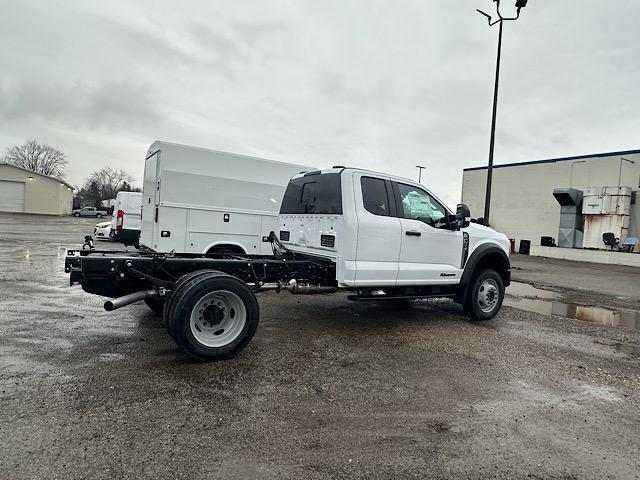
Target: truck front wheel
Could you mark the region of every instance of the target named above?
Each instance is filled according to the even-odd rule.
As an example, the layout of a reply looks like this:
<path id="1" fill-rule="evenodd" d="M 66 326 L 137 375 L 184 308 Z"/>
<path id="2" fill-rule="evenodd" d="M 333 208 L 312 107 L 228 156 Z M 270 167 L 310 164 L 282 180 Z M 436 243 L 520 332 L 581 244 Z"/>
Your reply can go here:
<path id="1" fill-rule="evenodd" d="M 494 270 L 490 269 L 486 269 L 479 272 L 473 279 L 471 283 L 469 295 L 467 300 L 463 306 L 465 312 L 475 320 L 489 320 L 495 317 L 499 311 L 503 302 L 505 290 L 501 276 Z"/>
<path id="2" fill-rule="evenodd" d="M 173 312 L 174 337 L 179 347 L 186 353 L 200 361 L 212 361 L 229 359 L 235 356 L 246 347 L 256 332 L 259 318 L 259 306 L 254 293 L 243 281 L 231 276 L 224 274 L 220 275 L 203 275 L 184 285 L 178 297 L 174 299 Z"/>

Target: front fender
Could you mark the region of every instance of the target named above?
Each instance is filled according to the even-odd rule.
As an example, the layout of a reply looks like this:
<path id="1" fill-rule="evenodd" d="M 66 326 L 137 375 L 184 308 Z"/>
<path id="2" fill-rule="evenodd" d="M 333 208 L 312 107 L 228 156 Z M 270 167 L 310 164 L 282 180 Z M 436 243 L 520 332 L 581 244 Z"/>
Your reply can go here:
<path id="1" fill-rule="evenodd" d="M 458 293 L 456 299 L 457 303 L 464 303 L 467 298 L 469 287 L 476 272 L 488 267 L 493 268 L 499 273 L 506 288 L 510 283 L 510 261 L 506 252 L 498 245 L 494 243 L 483 243 L 475 248 L 469 257 L 464 267 L 464 270 L 459 284 Z"/>

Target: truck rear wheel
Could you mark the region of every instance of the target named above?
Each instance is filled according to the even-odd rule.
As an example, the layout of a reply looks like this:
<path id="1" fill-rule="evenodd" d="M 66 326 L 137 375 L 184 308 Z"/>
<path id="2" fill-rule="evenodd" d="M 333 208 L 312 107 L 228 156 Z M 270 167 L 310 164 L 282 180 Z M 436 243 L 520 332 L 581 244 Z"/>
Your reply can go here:
<path id="1" fill-rule="evenodd" d="M 163 313 L 163 318 L 169 335 L 175 338 L 174 325 L 173 320 L 175 316 L 175 302 L 174 300 L 178 298 L 183 287 L 194 279 L 202 276 L 211 274 L 216 275 L 223 275 L 223 273 L 217 270 L 209 269 L 204 269 L 202 270 L 198 270 L 182 276 L 174 283 L 171 289 L 171 292 L 164 304 Z"/>
<path id="2" fill-rule="evenodd" d="M 179 294 L 174 300 L 173 330 L 175 339 L 179 347 L 186 353 L 200 361 L 212 361 L 229 359 L 235 356 L 246 347 L 256 332 L 259 318 L 259 306 L 254 293 L 243 281 L 228 275 L 215 273 L 194 278 L 181 288 Z"/>
<path id="3" fill-rule="evenodd" d="M 504 298 L 505 290 L 502 278 L 495 270 L 490 269 L 486 269 L 479 272 L 473 279 L 471 283 L 469 297 L 463 306 L 465 312 L 475 320 L 489 320 L 495 317 L 501 308 Z"/>

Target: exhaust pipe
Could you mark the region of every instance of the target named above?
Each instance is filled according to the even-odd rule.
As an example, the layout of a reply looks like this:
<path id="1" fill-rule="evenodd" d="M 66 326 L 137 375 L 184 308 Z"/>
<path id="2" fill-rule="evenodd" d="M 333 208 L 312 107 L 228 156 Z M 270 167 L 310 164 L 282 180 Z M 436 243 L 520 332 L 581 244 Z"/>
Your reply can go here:
<path id="1" fill-rule="evenodd" d="M 155 289 L 151 289 L 149 290 L 139 291 L 113 299 L 114 300 L 109 300 L 104 303 L 104 309 L 107 311 L 111 311 L 131 304 L 145 299 L 154 298 L 161 296 L 160 291 Z"/>

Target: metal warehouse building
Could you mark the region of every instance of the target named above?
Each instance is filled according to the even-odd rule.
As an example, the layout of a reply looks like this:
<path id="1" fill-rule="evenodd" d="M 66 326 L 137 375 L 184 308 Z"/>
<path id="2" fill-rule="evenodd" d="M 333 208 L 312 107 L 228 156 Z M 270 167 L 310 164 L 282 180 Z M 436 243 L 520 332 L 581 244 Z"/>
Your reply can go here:
<path id="1" fill-rule="evenodd" d="M 60 215 L 71 214 L 73 198 L 73 187 L 63 180 L 53 177 L 36 173 L 32 171 L 6 163 L 0 163 L 0 212 L 6 212 L 39 214 Z"/>
<path id="2" fill-rule="evenodd" d="M 490 219 L 491 226 L 504 233 L 518 244 L 522 240 L 530 240 L 533 246 L 541 244 L 541 237 L 546 236 L 559 239 L 560 205 L 553 195 L 554 189 L 570 187 L 585 193 L 618 191 L 625 192 L 627 209 L 625 221 L 628 228 L 619 228 L 615 235 L 622 238 L 640 237 L 640 210 L 637 199 L 640 188 L 640 150 L 625 151 L 506 164 L 494 166 Z M 463 175 L 462 201 L 469 205 L 473 218 L 483 216 L 487 173 L 487 167 L 465 168 Z M 606 248 L 603 243 L 596 248 Z"/>

